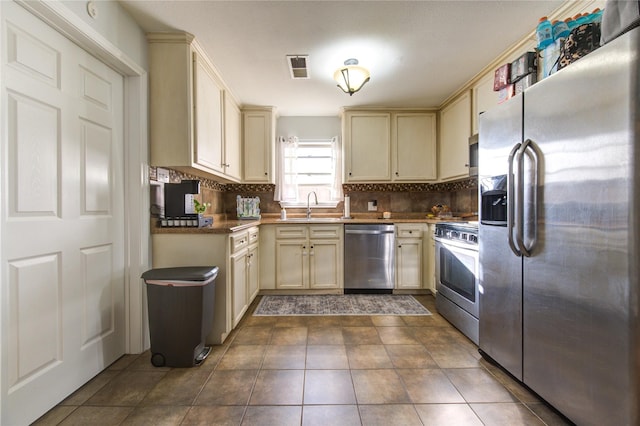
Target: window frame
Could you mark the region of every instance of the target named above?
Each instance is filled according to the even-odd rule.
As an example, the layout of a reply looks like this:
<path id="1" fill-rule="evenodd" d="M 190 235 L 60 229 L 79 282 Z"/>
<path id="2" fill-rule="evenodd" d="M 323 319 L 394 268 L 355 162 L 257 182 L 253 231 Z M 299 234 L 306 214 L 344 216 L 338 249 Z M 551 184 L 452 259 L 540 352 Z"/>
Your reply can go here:
<path id="1" fill-rule="evenodd" d="M 313 209 L 318 208 L 336 208 L 338 204 L 342 199 L 342 191 L 339 191 L 339 195 L 337 199 L 323 200 L 319 200 L 318 204 L 314 204 L 315 198 L 310 196 L 311 192 L 319 187 L 327 189 L 333 193 L 336 189 L 332 183 L 320 182 L 302 183 L 296 182 L 298 188 L 296 201 L 286 200 L 279 200 L 281 208 L 306 208 L 309 200 L 309 207 Z M 335 169 L 328 174 L 331 180 L 335 180 L 338 173 L 340 180 L 340 189 L 343 182 L 340 158 L 341 158 L 341 145 L 338 137 L 333 138 L 305 139 L 298 139 L 297 142 L 299 151 L 301 146 L 305 148 L 323 147 L 330 146 L 331 153 L 330 157 Z M 291 159 L 287 158 L 281 158 L 279 163 L 283 166 Z M 296 156 L 296 160 L 303 158 L 309 158 L 309 156 Z M 307 199 L 301 199 L 303 192 L 307 194 Z M 288 173 L 284 169 L 281 174 L 286 177 Z M 301 191 L 300 188 L 308 188 L 308 191 Z M 318 156 L 318 158 L 327 158 L 326 154 L 325 156 Z M 297 176 L 305 173 L 296 173 Z"/>

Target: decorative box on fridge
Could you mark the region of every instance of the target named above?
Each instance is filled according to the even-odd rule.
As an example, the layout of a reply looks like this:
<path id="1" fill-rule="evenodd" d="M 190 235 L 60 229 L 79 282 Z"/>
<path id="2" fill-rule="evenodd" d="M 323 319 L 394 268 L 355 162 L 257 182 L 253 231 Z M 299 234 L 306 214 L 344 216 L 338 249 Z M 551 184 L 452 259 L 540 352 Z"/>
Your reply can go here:
<path id="1" fill-rule="evenodd" d="M 511 64 L 509 63 L 503 65 L 495 70 L 493 90 L 498 91 L 504 88 L 510 84 L 510 72 Z"/>
<path id="2" fill-rule="evenodd" d="M 537 56 L 536 52 L 527 52 L 511 63 L 510 76 L 510 82 L 514 83 L 524 77 L 537 71 Z"/>
<path id="3" fill-rule="evenodd" d="M 514 96 L 514 84 L 510 84 L 505 87 L 499 90 L 498 93 L 498 103 L 502 103 L 508 100 Z"/>

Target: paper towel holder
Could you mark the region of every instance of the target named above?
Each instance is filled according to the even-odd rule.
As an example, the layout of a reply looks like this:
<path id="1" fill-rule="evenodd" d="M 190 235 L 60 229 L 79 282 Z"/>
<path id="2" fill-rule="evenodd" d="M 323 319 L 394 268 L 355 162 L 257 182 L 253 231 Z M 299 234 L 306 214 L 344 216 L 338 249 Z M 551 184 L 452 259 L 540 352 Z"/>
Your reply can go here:
<path id="1" fill-rule="evenodd" d="M 351 219 L 350 210 L 350 197 L 346 195 L 344 196 L 343 211 L 343 215 L 342 219 Z"/>

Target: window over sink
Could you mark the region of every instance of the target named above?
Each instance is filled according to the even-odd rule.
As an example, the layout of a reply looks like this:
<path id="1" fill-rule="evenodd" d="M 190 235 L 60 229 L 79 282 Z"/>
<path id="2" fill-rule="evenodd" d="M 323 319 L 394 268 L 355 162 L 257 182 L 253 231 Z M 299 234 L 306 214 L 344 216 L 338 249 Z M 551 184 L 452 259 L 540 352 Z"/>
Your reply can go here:
<path id="1" fill-rule="evenodd" d="M 284 138 L 278 137 L 278 155 L 275 199 L 284 207 L 306 207 L 308 194 L 313 191 L 317 194 L 318 207 L 325 207 L 334 208 L 342 198 L 341 148 L 338 137 L 327 139 L 299 139 L 295 137 Z"/>

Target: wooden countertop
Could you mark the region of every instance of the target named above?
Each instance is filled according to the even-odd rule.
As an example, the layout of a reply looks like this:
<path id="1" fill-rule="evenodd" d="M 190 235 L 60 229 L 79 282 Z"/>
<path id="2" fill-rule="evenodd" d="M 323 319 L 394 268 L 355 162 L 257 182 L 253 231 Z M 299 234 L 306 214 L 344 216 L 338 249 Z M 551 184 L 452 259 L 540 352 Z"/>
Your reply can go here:
<path id="1" fill-rule="evenodd" d="M 295 216 L 289 217 L 285 220 L 281 220 L 278 214 L 266 214 L 259 220 L 253 219 L 249 220 L 227 219 L 222 214 L 214 218 L 213 225 L 205 228 L 187 227 L 157 227 L 157 219 L 151 219 L 151 234 L 225 234 L 239 231 L 260 225 L 285 224 L 289 225 L 304 224 L 324 224 L 339 223 L 343 224 L 364 223 L 425 223 L 430 224 L 442 222 L 477 220 L 477 216 L 470 214 L 443 218 L 427 217 L 425 213 L 394 214 L 390 219 L 382 219 L 379 214 L 359 214 L 355 217 L 349 218 L 343 218 L 332 215 L 324 215 L 320 214 L 312 215 L 312 219 L 307 219 L 303 216 Z"/>

